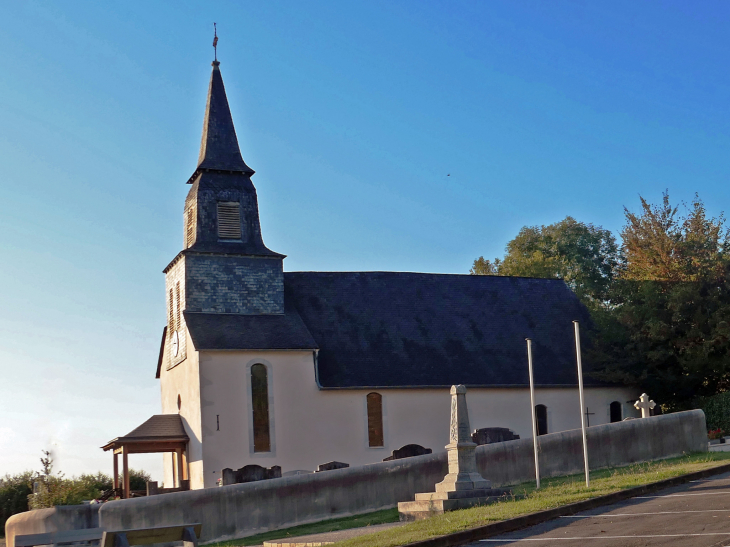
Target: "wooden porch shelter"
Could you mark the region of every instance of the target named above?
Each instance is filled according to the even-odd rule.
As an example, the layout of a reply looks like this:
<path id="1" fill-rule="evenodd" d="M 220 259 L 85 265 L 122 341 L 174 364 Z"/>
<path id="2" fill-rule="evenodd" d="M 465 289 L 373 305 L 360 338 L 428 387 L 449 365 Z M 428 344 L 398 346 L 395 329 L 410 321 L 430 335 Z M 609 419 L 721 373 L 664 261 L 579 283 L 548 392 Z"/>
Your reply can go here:
<path id="1" fill-rule="evenodd" d="M 187 451 L 189 438 L 185 431 L 181 417 L 177 414 L 165 414 L 153 416 L 128 434 L 114 439 L 100 448 L 106 451 L 113 450 L 113 483 L 115 491 L 121 490 L 121 498 L 125 499 L 131 497 L 128 460 L 128 454 L 172 452 L 177 456 L 173 458 L 173 475 L 176 487 L 181 487 L 181 480 L 189 480 L 188 474 Z M 122 454 L 122 481 L 120 486 L 118 458 Z"/>

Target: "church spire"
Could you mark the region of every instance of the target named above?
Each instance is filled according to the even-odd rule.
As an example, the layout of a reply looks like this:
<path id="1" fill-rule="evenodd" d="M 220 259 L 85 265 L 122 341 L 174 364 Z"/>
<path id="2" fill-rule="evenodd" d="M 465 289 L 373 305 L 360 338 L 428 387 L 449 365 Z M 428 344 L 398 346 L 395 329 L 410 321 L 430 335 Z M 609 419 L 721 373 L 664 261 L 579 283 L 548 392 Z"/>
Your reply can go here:
<path id="1" fill-rule="evenodd" d="M 212 63 L 213 68 L 210 81 L 202 135 L 198 166 L 196 172 L 208 170 L 215 171 L 240 172 L 250 176 L 255 173 L 244 161 L 241 154 L 219 66 L 220 64 L 217 60 Z"/>

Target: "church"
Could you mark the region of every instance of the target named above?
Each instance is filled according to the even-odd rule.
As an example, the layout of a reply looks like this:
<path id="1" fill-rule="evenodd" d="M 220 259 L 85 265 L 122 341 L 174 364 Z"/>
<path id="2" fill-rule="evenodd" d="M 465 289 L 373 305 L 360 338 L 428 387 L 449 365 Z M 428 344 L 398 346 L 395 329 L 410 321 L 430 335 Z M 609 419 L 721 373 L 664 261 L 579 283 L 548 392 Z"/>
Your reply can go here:
<path id="1" fill-rule="evenodd" d="M 562 280 L 509 277 L 392 272 L 285 272 L 284 255 L 269 249 L 263 241 L 252 169 L 245 162 L 240 151 L 218 61 L 212 67 L 198 164 L 187 183 L 191 185 L 183 208 L 183 248 L 165 268 L 167 316 L 157 368 L 161 388 L 162 412 L 120 440 L 164 441 L 175 447 L 164 454 L 165 486 L 187 478 L 194 489 L 216 486 L 224 468 L 236 469 L 253 463 L 266 468 L 279 465 L 284 475 L 312 471 L 325 462 L 342 461 L 352 466 L 380 462 L 407 444 L 443 452 L 448 441 L 451 384 L 466 384 L 472 428 L 504 427 L 525 438 L 533 435 L 525 338 L 532 339 L 539 434 L 578 428 L 584 410 L 592 426 L 636 415 L 631 403 L 639 393 L 630 387 L 604 385 L 586 377 L 585 409 L 580 409 L 572 321 L 588 322 L 588 312 Z"/>

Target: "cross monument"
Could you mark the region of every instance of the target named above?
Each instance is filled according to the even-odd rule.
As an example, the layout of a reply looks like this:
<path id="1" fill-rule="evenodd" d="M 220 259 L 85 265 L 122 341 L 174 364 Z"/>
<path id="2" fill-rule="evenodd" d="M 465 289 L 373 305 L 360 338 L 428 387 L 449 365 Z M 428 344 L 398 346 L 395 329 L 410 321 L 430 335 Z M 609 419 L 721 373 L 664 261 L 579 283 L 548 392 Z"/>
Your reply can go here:
<path id="1" fill-rule="evenodd" d="M 635 401 L 634 407 L 641 410 L 642 418 L 646 418 L 650 417 L 650 410 L 656 407 L 656 403 L 652 400 L 650 400 L 648 395 L 644 392 L 640 397 L 639 401 Z"/>

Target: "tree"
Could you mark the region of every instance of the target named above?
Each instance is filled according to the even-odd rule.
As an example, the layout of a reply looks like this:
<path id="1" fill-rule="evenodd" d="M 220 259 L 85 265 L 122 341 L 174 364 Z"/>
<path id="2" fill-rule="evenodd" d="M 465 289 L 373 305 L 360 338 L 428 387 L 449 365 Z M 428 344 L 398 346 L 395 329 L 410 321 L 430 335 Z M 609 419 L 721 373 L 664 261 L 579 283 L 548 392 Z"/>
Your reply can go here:
<path id="1" fill-rule="evenodd" d="M 669 195 L 665 191 L 661 205 L 652 206 L 641 197 L 642 215 L 636 215 L 625 208 L 626 224 L 621 233 L 626 261 L 626 268 L 622 275 L 624 279 L 647 281 L 704 281 L 719 280 L 724 276 L 729 238 L 729 231 L 724 227 L 725 219 L 722 214 L 717 218 L 707 218 L 706 208 L 697 194 L 690 207 L 685 205 L 686 216 L 677 217 L 678 207 L 673 207 L 669 201 Z"/>
<path id="2" fill-rule="evenodd" d="M 641 211 L 638 215 L 625 208 L 626 224 L 621 233 L 625 260 L 620 276 L 613 284 L 609 297 L 609 313 L 602 316 L 595 342 L 594 362 L 600 364 L 601 372 L 595 375 L 606 380 L 640 385 L 668 410 L 689 407 L 695 398 L 730 390 L 730 264 L 727 253 L 728 237 L 724 217 L 708 218 L 704 205 L 698 197 L 680 213 L 680 208 L 672 206 L 666 192 L 660 205 L 651 205 L 641 197 Z"/>
<path id="3" fill-rule="evenodd" d="M 28 510 L 28 497 L 32 491 L 33 473 L 30 471 L 13 476 L 7 475 L 0 479 L 0 533 L 4 533 L 5 523 L 12 515 Z"/>
<path id="4" fill-rule="evenodd" d="M 604 301 L 607 297 L 610 285 L 620 264 L 620 253 L 614 237 L 609 231 L 599 226 L 579 222 L 570 216 L 563 220 L 547 226 L 524 226 L 516 237 L 507 244 L 504 260 L 496 259 L 492 262 L 481 257 L 475 260 L 470 273 L 478 275 L 500 275 L 563 279 L 585 303 L 598 303 Z"/>

